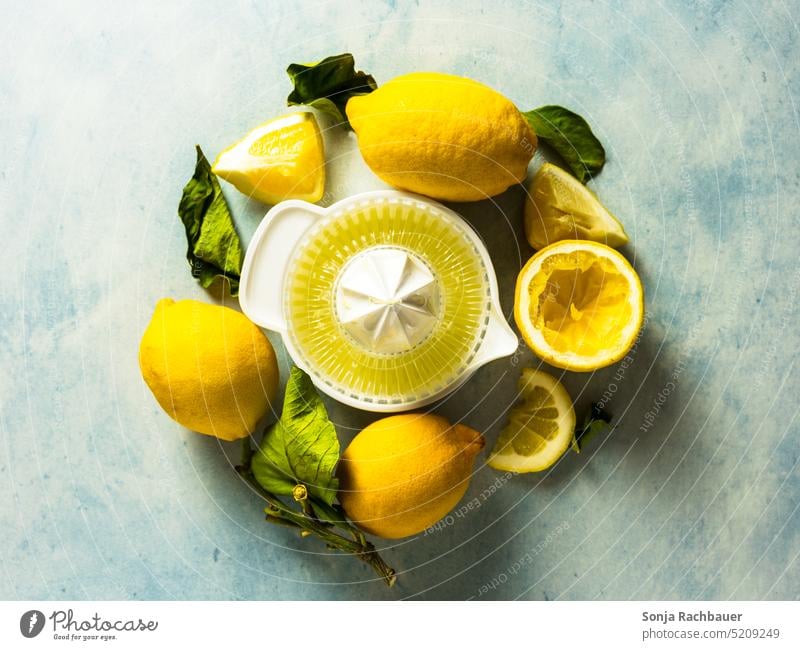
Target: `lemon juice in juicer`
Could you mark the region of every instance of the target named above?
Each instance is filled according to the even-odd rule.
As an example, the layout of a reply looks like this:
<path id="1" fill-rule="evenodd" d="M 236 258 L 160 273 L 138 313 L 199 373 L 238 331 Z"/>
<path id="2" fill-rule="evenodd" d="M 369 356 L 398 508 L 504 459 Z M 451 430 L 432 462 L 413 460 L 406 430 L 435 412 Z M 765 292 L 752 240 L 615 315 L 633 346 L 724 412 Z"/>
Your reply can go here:
<path id="1" fill-rule="evenodd" d="M 272 209 L 260 226 L 247 250 L 240 287 L 240 299 L 244 312 L 257 324 L 280 332 L 290 355 L 322 391 L 345 403 L 371 411 L 401 411 L 428 404 L 457 388 L 482 364 L 513 352 L 518 342 L 498 307 L 496 277 L 482 241 L 465 221 L 445 207 L 414 195 L 390 190 L 359 194 L 325 209 L 300 201 L 285 201 Z"/>

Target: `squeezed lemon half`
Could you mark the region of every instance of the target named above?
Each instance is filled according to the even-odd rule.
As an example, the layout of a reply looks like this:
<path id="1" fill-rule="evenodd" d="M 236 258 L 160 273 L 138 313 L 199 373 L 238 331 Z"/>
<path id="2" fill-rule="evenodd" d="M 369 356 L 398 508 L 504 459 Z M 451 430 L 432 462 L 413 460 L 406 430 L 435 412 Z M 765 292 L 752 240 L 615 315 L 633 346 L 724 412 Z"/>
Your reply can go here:
<path id="1" fill-rule="evenodd" d="M 543 360 L 559 368 L 577 371 L 589 371 L 610 365 L 623 357 L 634 343 L 643 322 L 643 290 L 639 277 L 628 261 L 619 253 L 606 245 L 590 241 L 564 240 L 542 249 L 529 260 L 518 276 L 515 300 L 515 320 L 526 343 Z"/>
<path id="2" fill-rule="evenodd" d="M 526 237 L 531 246 L 536 249 L 541 249 L 560 240 L 575 239 L 596 241 L 616 248 L 625 245 L 629 240 L 622 224 L 604 207 L 595 194 L 570 174 L 552 163 L 544 163 L 533 177 L 529 189 L 529 195 L 525 205 L 524 218 Z"/>
<path id="3" fill-rule="evenodd" d="M 554 464 L 568 449 L 574 434 L 576 418 L 571 398 L 561 383 L 549 374 L 540 370 L 525 368 L 522 372 L 518 390 L 523 401 L 511 410 L 508 423 L 502 431 L 488 461 L 488 465 L 498 470 L 522 473 L 545 470 Z"/>
<path id="4" fill-rule="evenodd" d="M 324 193 L 325 175 L 324 144 L 315 117 L 309 112 L 296 112 L 268 121 L 250 132 L 241 140 L 219 154 L 212 168 L 214 173 L 232 184 L 241 192 L 267 204 L 275 204 L 284 199 L 300 199 L 312 202 L 320 201 Z"/>

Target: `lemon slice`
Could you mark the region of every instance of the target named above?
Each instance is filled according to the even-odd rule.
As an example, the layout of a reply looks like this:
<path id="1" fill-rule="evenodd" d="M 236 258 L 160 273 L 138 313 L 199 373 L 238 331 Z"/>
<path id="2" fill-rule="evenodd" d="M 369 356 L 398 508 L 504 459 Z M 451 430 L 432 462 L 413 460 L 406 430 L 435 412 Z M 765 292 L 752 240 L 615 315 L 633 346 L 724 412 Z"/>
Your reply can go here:
<path id="1" fill-rule="evenodd" d="M 630 264 L 620 253 L 605 245 L 589 241 L 565 240 L 542 249 L 529 260 L 518 276 L 515 299 L 515 321 L 526 343 L 543 360 L 557 367 L 577 371 L 590 371 L 615 363 L 627 353 L 635 341 L 643 321 L 643 291 L 640 279 Z"/>
<path id="2" fill-rule="evenodd" d="M 524 218 L 526 236 L 533 249 L 541 249 L 552 243 L 567 239 L 589 240 L 607 244 L 612 247 L 624 246 L 629 240 L 621 223 L 601 204 L 596 195 L 570 174 L 556 165 L 545 162 L 533 177 L 525 207 Z"/>
<path id="3" fill-rule="evenodd" d="M 508 424 L 501 432 L 495 447 L 488 460 L 489 466 L 502 471 L 510 471 L 519 473 L 541 471 L 550 467 L 561 457 L 571 444 L 574 434 L 576 419 L 571 398 L 564 387 L 556 378 L 541 370 L 525 368 L 522 373 L 518 388 L 523 401 L 511 410 Z"/>
<path id="4" fill-rule="evenodd" d="M 267 122 L 251 131 L 241 140 L 219 154 L 212 168 L 214 173 L 232 184 L 243 193 L 265 203 L 274 204 L 282 200 L 292 198 L 315 202 L 322 198 L 325 184 L 325 166 L 323 141 L 315 117 L 309 112 L 296 112 Z"/>

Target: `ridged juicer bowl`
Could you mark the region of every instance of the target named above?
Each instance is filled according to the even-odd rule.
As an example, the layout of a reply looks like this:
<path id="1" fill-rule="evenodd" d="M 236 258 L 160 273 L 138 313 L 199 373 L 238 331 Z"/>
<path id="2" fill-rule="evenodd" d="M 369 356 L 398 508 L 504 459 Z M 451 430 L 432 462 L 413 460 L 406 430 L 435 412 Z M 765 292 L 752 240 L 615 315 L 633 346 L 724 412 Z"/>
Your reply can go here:
<path id="1" fill-rule="evenodd" d="M 256 324 L 279 333 L 294 363 L 308 373 L 318 388 L 340 402 L 368 411 L 395 412 L 415 409 L 442 398 L 463 384 L 480 366 L 516 351 L 518 341 L 500 310 L 496 277 L 487 249 L 473 229 L 455 212 L 426 198 L 403 192 L 384 190 L 357 194 L 326 208 L 295 200 L 283 201 L 268 212 L 248 246 L 241 275 L 239 299 L 244 313 Z M 414 381 L 416 371 L 425 380 L 418 386 Z"/>

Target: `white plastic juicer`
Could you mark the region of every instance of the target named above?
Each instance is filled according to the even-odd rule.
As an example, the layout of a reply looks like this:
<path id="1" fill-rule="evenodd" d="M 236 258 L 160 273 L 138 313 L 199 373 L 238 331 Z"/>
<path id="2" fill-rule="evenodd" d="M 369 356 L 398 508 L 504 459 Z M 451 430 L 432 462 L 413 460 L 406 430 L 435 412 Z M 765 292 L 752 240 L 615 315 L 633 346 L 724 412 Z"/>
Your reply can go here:
<path id="1" fill-rule="evenodd" d="M 514 353 L 518 340 L 500 311 L 496 277 L 487 250 L 473 229 L 456 213 L 439 204 L 413 194 L 387 190 L 359 194 L 325 208 L 297 200 L 283 201 L 268 212 L 248 246 L 241 275 L 239 301 L 246 316 L 259 325 L 279 333 L 295 364 L 309 374 L 317 388 L 341 402 L 367 411 L 394 412 L 415 409 L 444 397 L 466 381 L 477 368 L 490 361 Z"/>

